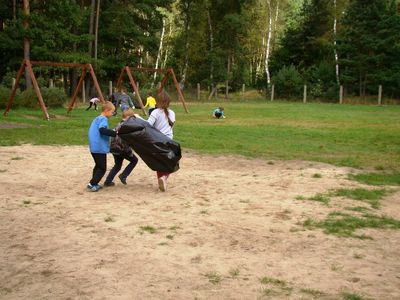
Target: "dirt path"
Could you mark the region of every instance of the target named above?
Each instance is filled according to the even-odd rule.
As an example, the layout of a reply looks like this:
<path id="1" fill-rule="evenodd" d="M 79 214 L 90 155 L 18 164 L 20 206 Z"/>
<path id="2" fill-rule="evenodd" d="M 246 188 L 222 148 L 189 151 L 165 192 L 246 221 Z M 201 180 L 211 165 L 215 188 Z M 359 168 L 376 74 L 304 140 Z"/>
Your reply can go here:
<path id="1" fill-rule="evenodd" d="M 360 186 L 346 179 L 351 169 L 316 163 L 293 161 L 277 161 L 269 162 L 229 156 L 219 157 L 203 156 L 185 152 L 181 165 L 181 170 L 171 176 L 167 193 L 158 192 L 155 175 L 141 160 L 125 186 L 117 182 L 116 186 L 93 194 L 84 190 L 94 165 L 86 147 L 36 146 L 25 145 L 20 147 L 0 147 L 0 299 L 318 299 L 339 299 L 344 291 L 379 299 L 400 299 L 400 230 L 363 230 L 374 239 L 364 240 L 326 235 L 320 230 L 305 230 L 301 223 L 309 217 L 322 219 L 330 212 L 349 206 L 353 202 L 336 200 L 329 207 L 317 202 L 294 200 L 299 195 L 306 197 L 340 187 Z M 400 194 L 399 190 L 383 201 L 382 212 L 400 219 Z M 313 178 L 314 174 L 320 174 L 320 178 Z"/>

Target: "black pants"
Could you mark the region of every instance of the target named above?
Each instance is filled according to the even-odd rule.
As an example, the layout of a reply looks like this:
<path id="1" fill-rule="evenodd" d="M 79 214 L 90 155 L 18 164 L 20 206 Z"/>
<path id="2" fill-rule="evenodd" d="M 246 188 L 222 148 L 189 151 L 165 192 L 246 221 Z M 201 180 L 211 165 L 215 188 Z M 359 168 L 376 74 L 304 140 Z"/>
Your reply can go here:
<path id="1" fill-rule="evenodd" d="M 138 158 L 132 154 L 131 156 L 113 154 L 115 164 L 108 175 L 105 181 L 105 182 L 110 183 L 112 182 L 114 178 L 120 170 L 121 170 L 124 159 L 128 160 L 130 162 L 129 163 L 121 174 L 121 177 L 125 179 L 128 177 L 135 167 L 138 161 Z"/>
<path id="2" fill-rule="evenodd" d="M 90 184 L 93 185 L 97 185 L 101 180 L 105 174 L 106 173 L 107 163 L 107 155 L 105 154 L 95 153 L 91 153 L 92 156 L 94 160 L 95 164 L 93 171 L 92 179 L 90 180 Z"/>
<path id="3" fill-rule="evenodd" d="M 95 103 L 90 102 L 90 104 L 88 108 L 87 107 L 86 111 L 90 109 L 94 103 L 94 107 L 96 111 L 97 109 L 97 104 Z"/>

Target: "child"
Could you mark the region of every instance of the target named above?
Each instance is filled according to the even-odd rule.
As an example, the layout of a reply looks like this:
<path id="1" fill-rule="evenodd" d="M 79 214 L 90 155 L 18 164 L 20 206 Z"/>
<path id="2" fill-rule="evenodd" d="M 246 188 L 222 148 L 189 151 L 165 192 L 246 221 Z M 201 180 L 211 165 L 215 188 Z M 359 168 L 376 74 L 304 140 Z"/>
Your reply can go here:
<path id="1" fill-rule="evenodd" d="M 124 159 L 128 160 L 129 163 L 121 174 L 118 176 L 121 182 L 125 185 L 127 184 L 126 180 L 135 167 L 139 159 L 134 155 L 131 147 L 118 136 L 111 139 L 111 145 L 110 150 L 113 155 L 115 163 L 113 168 L 110 171 L 105 181 L 104 186 L 114 186 L 115 184 L 113 180 L 117 173 L 121 170 Z M 123 120 L 119 123 L 115 129 L 117 132 L 123 123 L 131 117 L 140 117 L 139 115 L 135 115 L 133 109 L 126 109 L 122 114 Z"/>
<path id="2" fill-rule="evenodd" d="M 149 116 L 150 116 L 152 112 L 156 107 L 156 101 L 154 97 L 152 97 L 152 93 L 150 92 L 149 91 L 148 96 L 146 100 L 146 106 L 145 104 L 144 108 L 149 107 L 148 112 Z"/>
<path id="3" fill-rule="evenodd" d="M 121 106 L 121 110 L 122 112 L 129 108 L 135 108 L 133 103 L 129 95 L 126 94 L 126 89 L 124 88 L 121 89 L 121 94 L 118 99 L 117 105 L 119 105 Z"/>
<path id="4" fill-rule="evenodd" d="M 224 109 L 223 107 L 219 107 L 214 109 L 212 114 L 214 118 L 220 119 L 221 118 L 225 118 L 224 113 Z"/>
<path id="5" fill-rule="evenodd" d="M 93 192 L 96 192 L 102 187 L 98 184 L 106 172 L 106 157 L 108 152 L 110 152 L 109 141 L 109 136 L 116 137 L 116 132 L 112 130 L 108 129 L 108 119 L 112 116 L 115 109 L 114 105 L 110 102 L 106 101 L 102 108 L 102 113 L 93 120 L 89 129 L 88 135 L 89 141 L 90 151 L 95 163 L 93 170 L 92 178 L 87 186 L 88 189 Z"/>
<path id="6" fill-rule="evenodd" d="M 173 128 L 175 121 L 175 113 L 169 109 L 170 100 L 169 96 L 166 92 L 162 91 L 157 96 L 157 107 L 150 115 L 148 119 L 148 123 L 157 129 L 161 132 L 168 137 L 172 139 L 173 137 Z M 157 171 L 158 184 L 161 191 L 165 192 L 167 187 L 167 180 L 170 174 L 171 173 L 159 172 Z"/>
<path id="7" fill-rule="evenodd" d="M 90 99 L 89 102 L 89 106 L 86 110 L 86 111 L 90 109 L 92 106 L 93 105 L 94 105 L 94 109 L 97 110 L 97 103 L 100 102 L 100 99 L 96 97 L 94 97 Z"/>

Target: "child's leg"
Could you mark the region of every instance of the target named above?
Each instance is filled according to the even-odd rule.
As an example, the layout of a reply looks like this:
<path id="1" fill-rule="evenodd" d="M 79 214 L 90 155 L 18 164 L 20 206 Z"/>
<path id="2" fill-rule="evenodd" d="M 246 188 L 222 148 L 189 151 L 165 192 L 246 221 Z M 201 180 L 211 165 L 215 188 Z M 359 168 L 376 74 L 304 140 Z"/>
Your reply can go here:
<path id="1" fill-rule="evenodd" d="M 165 176 L 167 179 L 171 173 L 165 172 L 161 172 L 157 171 L 157 178 L 159 178 Z"/>
<path id="2" fill-rule="evenodd" d="M 97 110 L 97 105 L 98 104 L 94 103 L 94 109 Z"/>
<path id="3" fill-rule="evenodd" d="M 167 178 L 168 178 L 170 173 L 165 172 L 161 172 L 157 171 L 158 184 L 159 188 L 162 192 L 165 192 L 167 189 Z"/>
<path id="4" fill-rule="evenodd" d="M 114 165 L 112 169 L 110 171 L 105 181 L 107 183 L 111 183 L 116 175 L 120 170 L 122 166 L 123 161 L 123 157 L 121 155 L 117 155 L 113 154 L 114 160 Z"/>
<path id="5" fill-rule="evenodd" d="M 92 102 L 90 102 L 89 106 L 86 110 L 86 111 L 90 109 L 92 106 Z"/>
<path id="6" fill-rule="evenodd" d="M 121 174 L 120 176 L 126 180 L 127 176 L 128 177 L 135 167 L 138 161 L 138 158 L 134 155 L 130 156 L 124 156 L 124 159 L 128 160 L 131 163 L 129 163 Z"/>
<path id="7" fill-rule="evenodd" d="M 106 154 L 92 153 L 91 153 L 93 158 L 95 162 L 95 166 L 93 170 L 93 174 L 92 178 L 90 182 L 91 185 L 98 185 L 98 184 L 106 172 L 106 158 L 107 158 Z"/>

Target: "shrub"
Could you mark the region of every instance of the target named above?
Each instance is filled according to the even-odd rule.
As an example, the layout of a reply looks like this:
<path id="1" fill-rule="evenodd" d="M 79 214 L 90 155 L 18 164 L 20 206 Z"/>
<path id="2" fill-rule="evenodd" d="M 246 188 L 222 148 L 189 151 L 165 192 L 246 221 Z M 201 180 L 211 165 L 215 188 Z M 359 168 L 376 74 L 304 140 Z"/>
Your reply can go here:
<path id="1" fill-rule="evenodd" d="M 272 77 L 272 81 L 275 86 L 275 89 L 278 96 L 288 97 L 288 98 L 301 96 L 301 92 L 303 88 L 303 80 L 298 70 L 292 65 L 288 66 L 290 67 L 285 66 L 281 69 L 279 71 L 276 75 Z"/>
<path id="2" fill-rule="evenodd" d="M 11 93 L 11 88 L 3 87 L 5 86 L 0 86 L 0 109 L 2 109 L 6 108 L 7 102 L 8 104 L 9 97 Z M 15 96 L 12 107 L 18 107 L 19 105 L 19 91 L 17 90 L 16 96 Z"/>
<path id="3" fill-rule="evenodd" d="M 47 107 L 53 108 L 60 107 L 61 107 L 67 102 L 68 98 L 66 94 L 64 89 L 54 88 L 42 88 L 41 90 L 42 96 Z"/>
<path id="4" fill-rule="evenodd" d="M 41 92 L 43 100 L 46 106 L 52 108 L 61 107 L 65 104 L 67 100 L 67 96 L 64 89 L 54 88 L 41 88 Z M 34 89 L 28 89 L 21 93 L 19 97 L 19 101 L 23 107 L 30 108 L 35 108 L 39 106 L 39 102 Z"/>

